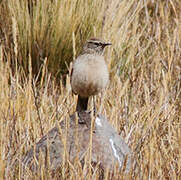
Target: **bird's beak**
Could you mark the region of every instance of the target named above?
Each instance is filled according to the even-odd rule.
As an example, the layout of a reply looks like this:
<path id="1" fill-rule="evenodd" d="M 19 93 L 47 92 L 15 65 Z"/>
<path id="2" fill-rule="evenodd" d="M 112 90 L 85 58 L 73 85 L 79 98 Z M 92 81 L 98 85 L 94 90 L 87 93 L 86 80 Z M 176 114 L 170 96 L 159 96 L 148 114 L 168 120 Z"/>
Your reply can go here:
<path id="1" fill-rule="evenodd" d="M 108 43 L 104 43 L 104 46 L 108 46 L 113 44 L 109 42 Z"/>

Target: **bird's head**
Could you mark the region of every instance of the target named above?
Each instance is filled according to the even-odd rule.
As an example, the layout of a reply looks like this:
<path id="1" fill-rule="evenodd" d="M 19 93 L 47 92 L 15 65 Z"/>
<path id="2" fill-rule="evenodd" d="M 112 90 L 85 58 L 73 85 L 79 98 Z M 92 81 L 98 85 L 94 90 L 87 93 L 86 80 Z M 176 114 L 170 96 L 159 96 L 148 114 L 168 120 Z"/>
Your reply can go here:
<path id="1" fill-rule="evenodd" d="M 105 42 L 99 39 L 95 38 L 92 38 L 88 40 L 87 41 L 84 46 L 83 49 L 83 53 L 94 54 L 96 54 L 103 55 L 104 49 L 106 46 L 111 45 L 111 43 Z"/>

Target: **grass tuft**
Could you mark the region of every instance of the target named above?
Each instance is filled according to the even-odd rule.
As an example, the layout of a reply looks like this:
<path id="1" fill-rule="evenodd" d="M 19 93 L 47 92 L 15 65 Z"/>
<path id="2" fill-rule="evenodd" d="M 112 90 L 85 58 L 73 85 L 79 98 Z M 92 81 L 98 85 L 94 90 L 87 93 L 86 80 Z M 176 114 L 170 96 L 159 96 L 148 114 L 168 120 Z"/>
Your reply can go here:
<path id="1" fill-rule="evenodd" d="M 0 0 L 0 7 L 0 125 L 0 178 L 15 179 L 22 177 L 21 165 L 12 168 L 15 161 L 21 158 L 30 147 L 44 134 L 59 121 L 67 117 L 75 111 L 76 97 L 72 95 L 70 87 L 70 77 L 66 74 L 66 87 L 60 77 L 67 72 L 70 63 L 81 51 L 82 46 L 86 39 L 92 36 L 97 36 L 112 42 L 112 47 L 106 50 L 105 54 L 110 73 L 110 83 L 103 97 L 99 95 L 96 102 L 98 110 L 105 114 L 115 128 L 125 139 L 133 151 L 137 164 L 137 169 L 124 176 L 116 171 L 111 175 L 105 170 L 104 179 L 179 179 L 181 175 L 180 141 L 181 137 L 181 64 L 181 0 L 160 1 L 118 0 L 86 0 L 60 0 L 38 0 L 19 0 L 15 1 L 9 0 Z M 80 167 L 80 162 L 68 163 L 65 158 L 64 168 L 54 172 L 54 179 L 81 179 L 85 178 L 85 172 Z M 36 179 L 53 177 L 51 173 L 43 166 Z M 100 173 L 93 174 L 89 171 L 89 179 L 98 179 Z M 34 179 L 34 175 L 30 172 L 23 176 L 27 179 Z"/>

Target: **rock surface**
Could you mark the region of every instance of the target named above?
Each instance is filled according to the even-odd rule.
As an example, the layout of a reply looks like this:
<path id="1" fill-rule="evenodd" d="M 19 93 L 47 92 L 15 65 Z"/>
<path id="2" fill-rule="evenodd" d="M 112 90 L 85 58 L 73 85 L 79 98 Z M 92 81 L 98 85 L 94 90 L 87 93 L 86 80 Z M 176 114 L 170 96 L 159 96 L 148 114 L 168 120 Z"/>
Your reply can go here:
<path id="1" fill-rule="evenodd" d="M 83 112 L 79 114 L 79 121 L 84 123 L 79 124 L 75 114 L 71 115 L 69 120 L 65 120 L 51 130 L 43 137 L 40 140 L 35 146 L 27 152 L 22 161 L 24 166 L 30 168 L 35 173 L 39 167 L 38 162 L 40 156 L 44 158 L 45 164 L 48 158 L 51 170 L 55 170 L 60 167 L 63 161 L 63 156 L 65 148 L 66 148 L 67 155 L 71 163 L 78 155 L 79 160 L 83 161 L 86 155 L 89 151 L 90 143 L 91 141 L 92 147 L 91 162 L 96 165 L 98 162 L 103 169 L 110 168 L 112 171 L 116 164 L 120 167 L 120 169 L 124 166 L 126 172 L 130 171 L 132 164 L 132 155 L 131 151 L 127 145 L 121 137 L 117 133 L 107 120 L 106 118 L 101 115 L 97 116 L 92 126 L 91 125 L 91 116 L 89 112 Z"/>

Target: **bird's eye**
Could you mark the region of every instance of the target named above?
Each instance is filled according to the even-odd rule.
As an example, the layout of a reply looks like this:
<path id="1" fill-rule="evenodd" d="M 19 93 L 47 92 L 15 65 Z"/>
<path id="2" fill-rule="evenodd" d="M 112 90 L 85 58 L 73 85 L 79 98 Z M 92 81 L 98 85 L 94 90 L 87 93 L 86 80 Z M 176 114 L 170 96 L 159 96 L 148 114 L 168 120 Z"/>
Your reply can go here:
<path id="1" fill-rule="evenodd" d="M 95 45 L 100 46 L 102 44 L 98 43 L 95 43 Z"/>

